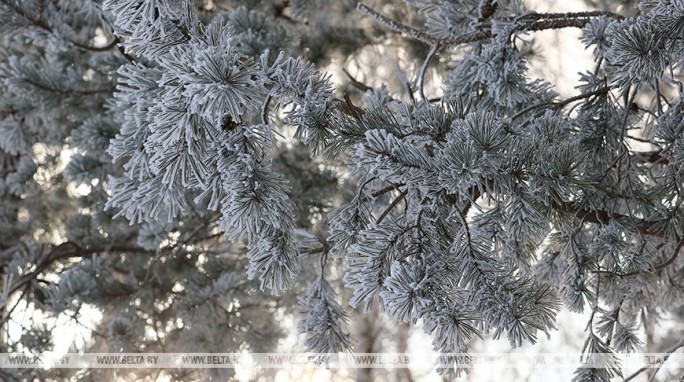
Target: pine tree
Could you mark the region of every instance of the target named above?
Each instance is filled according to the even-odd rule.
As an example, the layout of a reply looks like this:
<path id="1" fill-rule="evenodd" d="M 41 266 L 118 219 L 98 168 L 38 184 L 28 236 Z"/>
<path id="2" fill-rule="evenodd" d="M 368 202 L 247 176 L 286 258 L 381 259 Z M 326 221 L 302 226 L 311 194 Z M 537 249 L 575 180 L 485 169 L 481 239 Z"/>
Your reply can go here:
<path id="1" fill-rule="evenodd" d="M 636 17 L 609 12 L 537 13 L 519 0 L 314 1 L 164 0 L 0 0 L 0 263 L 2 270 L 0 352 L 44 351 L 53 348 L 52 338 L 64 318 L 88 337 L 80 350 L 107 352 L 219 352 L 272 350 L 283 333 L 276 316 L 296 314 L 307 351 L 326 353 L 354 351 L 348 318 L 378 307 L 398 325 L 422 325 L 439 353 L 464 353 L 475 337 L 505 338 L 514 348 L 553 331 L 557 311 L 590 312 L 584 352 L 609 355 L 600 368 L 577 370 L 574 381 L 605 381 L 621 374 L 617 354 L 639 348 L 638 328 L 656 323 L 660 312 L 677 312 L 684 299 L 684 267 L 679 253 L 684 245 L 684 118 L 682 74 L 684 59 L 684 2 L 677 0 L 641 1 Z M 582 73 L 576 95 L 563 99 L 552 82 L 530 77 L 527 50 L 536 31 L 582 27 L 584 45 L 595 54 L 594 69 Z M 391 41 L 411 65 L 397 68 L 392 84 L 364 84 L 380 68 L 360 67 L 339 87 L 327 70 L 340 60 Z M 114 379 L 131 370 L 16 370 L 0 370 L 3 380 L 27 378 Z M 134 378 L 153 380 L 162 372 L 174 379 L 226 379 L 231 369 L 132 371 Z M 456 367 L 439 368 L 449 378 L 462 372 Z M 95 310 L 104 318 L 91 324 L 84 322 Z M 27 321 L 26 312 L 48 319 Z M 18 339 L 10 328 L 22 328 Z"/>

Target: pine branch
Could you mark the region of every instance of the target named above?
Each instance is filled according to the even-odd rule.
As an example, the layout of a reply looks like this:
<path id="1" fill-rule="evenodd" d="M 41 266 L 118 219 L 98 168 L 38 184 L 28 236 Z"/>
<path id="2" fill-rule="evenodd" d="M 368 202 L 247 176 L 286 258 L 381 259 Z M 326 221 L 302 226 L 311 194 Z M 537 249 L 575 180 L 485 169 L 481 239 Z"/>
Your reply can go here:
<path id="1" fill-rule="evenodd" d="M 591 210 L 579 207 L 576 202 L 568 202 L 559 206 L 564 209 L 564 210 L 573 214 L 579 219 L 587 222 L 604 225 L 608 225 L 611 221 L 616 220 L 627 221 L 637 229 L 640 233 L 651 236 L 664 237 L 665 232 L 653 230 L 653 227 L 661 222 L 658 221 L 653 221 L 635 218 L 621 214 L 602 210 Z"/>
<path id="2" fill-rule="evenodd" d="M 490 25 L 486 25 L 484 29 L 468 33 L 452 39 L 438 39 L 424 32 L 404 24 L 385 16 L 362 3 L 358 3 L 357 9 L 393 31 L 405 35 L 429 45 L 438 47 L 458 45 L 480 41 L 496 37 L 492 32 Z M 618 19 L 623 19 L 620 15 L 608 12 L 575 12 L 571 13 L 551 13 L 547 14 L 539 13 L 530 13 L 517 20 L 518 24 L 513 31 L 539 31 L 553 29 L 560 29 L 572 27 L 577 28 L 582 28 L 595 17 L 606 16 Z"/>
<path id="3" fill-rule="evenodd" d="M 151 251 L 140 247 L 123 245 L 95 247 L 84 247 L 74 242 L 68 241 L 60 244 L 54 248 L 37 263 L 32 272 L 24 275 L 15 283 L 9 288 L 8 296 L 14 293 L 24 286 L 28 285 L 44 271 L 58 261 L 73 258 L 84 258 L 94 253 L 100 253 L 104 252 L 113 253 L 138 253 L 142 254 L 161 253 L 165 253 L 173 255 L 177 254 L 183 247 L 191 244 L 198 234 L 207 226 L 213 222 L 218 215 L 198 227 L 180 244 L 177 243 L 160 249 L 156 251 Z"/>
<path id="4" fill-rule="evenodd" d="M 641 234 L 658 237 L 665 237 L 665 233 L 661 230 L 654 230 L 653 227 L 663 222 L 660 221 L 640 219 L 610 211 L 600 210 L 592 210 L 582 207 L 576 202 L 566 202 L 556 206 L 556 208 L 560 208 L 564 212 L 572 214 L 579 219 L 586 222 L 603 225 L 608 225 L 614 220 L 626 222 L 635 227 Z M 479 188 L 476 184 L 468 189 L 467 194 L 470 195 L 470 204 L 466 205 L 466 209 L 462 211 L 465 215 L 472 204 L 481 196 Z M 446 199 L 450 204 L 454 205 L 458 202 L 458 198 L 447 195 Z M 490 179 L 487 186 L 491 187 L 493 183 Z M 522 179 L 527 178 L 523 174 Z"/>
<path id="5" fill-rule="evenodd" d="M 528 13 L 517 18 L 514 20 L 527 21 L 534 21 L 558 19 L 590 18 L 592 18 L 604 16 L 620 20 L 624 19 L 624 16 L 611 12 L 607 11 L 587 11 L 585 12 L 578 12 L 556 13 L 540 13 L 534 12 Z"/>
<path id="6" fill-rule="evenodd" d="M 679 255 L 681 249 L 684 245 L 684 238 L 678 242 L 672 255 L 669 259 L 662 263 L 653 267 L 653 269 L 646 271 L 635 271 L 627 273 L 620 273 L 609 271 L 597 270 L 591 272 L 597 274 L 607 274 L 623 278 L 637 275 L 641 274 L 654 273 L 665 268 L 674 263 Z"/>
<path id="7" fill-rule="evenodd" d="M 436 39 L 421 31 L 401 23 L 385 16 L 360 2 L 357 5 L 357 9 L 390 29 L 398 33 L 405 34 L 412 38 L 430 45 L 437 45 L 440 40 Z"/>

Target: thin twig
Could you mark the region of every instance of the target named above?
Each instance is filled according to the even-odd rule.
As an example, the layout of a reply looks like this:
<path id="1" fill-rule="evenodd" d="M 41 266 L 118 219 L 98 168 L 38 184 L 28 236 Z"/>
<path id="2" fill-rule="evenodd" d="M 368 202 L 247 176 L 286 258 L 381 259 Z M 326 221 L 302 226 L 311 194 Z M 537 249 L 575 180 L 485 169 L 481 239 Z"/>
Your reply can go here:
<path id="1" fill-rule="evenodd" d="M 668 357 L 677 350 L 682 347 L 684 347 L 684 339 L 683 339 L 678 342 L 678 343 L 674 345 L 669 349 L 664 353 L 666 353 Z M 624 378 L 623 382 L 627 382 L 633 379 L 638 375 L 649 368 L 648 366 L 641 368 L 631 375 L 625 379 Z M 661 363 L 660 363 L 656 369 L 651 377 L 651 381 L 653 379 L 655 375 L 659 370 L 662 366 L 666 360 L 666 359 Z"/>
<path id="2" fill-rule="evenodd" d="M 589 11 L 585 12 L 579 12 L 557 13 L 539 13 L 533 12 L 523 15 L 515 20 L 522 21 L 552 19 L 561 19 L 584 18 L 593 18 L 603 16 L 614 18 L 620 20 L 624 19 L 624 16 L 612 12 L 602 11 Z"/>
<path id="3" fill-rule="evenodd" d="M 112 84 L 111 86 L 105 88 L 95 89 L 59 89 L 27 79 L 24 79 L 24 82 L 45 91 L 47 91 L 63 95 L 93 95 L 98 94 L 109 93 L 113 92 L 116 88 L 116 84 Z"/>
<path id="4" fill-rule="evenodd" d="M 570 103 L 580 100 L 594 96 L 603 95 L 610 91 L 610 87 L 606 86 L 587 93 L 584 93 L 567 99 L 554 104 L 554 109 L 560 109 L 564 107 Z"/>
<path id="5" fill-rule="evenodd" d="M 605 94 L 610 91 L 610 87 L 606 86 L 587 93 L 580 94 L 561 101 L 555 102 L 546 102 L 538 104 L 533 105 L 524 109 L 510 118 L 514 120 L 535 109 L 544 107 L 549 106 L 554 109 L 557 110 L 561 109 L 566 106 L 570 103 L 595 96 Z"/>
<path id="6" fill-rule="evenodd" d="M 270 102 L 272 98 L 272 96 L 268 95 L 263 105 L 262 104 L 261 116 L 262 122 L 263 124 L 267 125 L 269 124 L 268 115 L 268 110 Z"/>
<path id="7" fill-rule="evenodd" d="M 390 191 L 392 191 L 396 189 L 405 185 L 405 183 L 400 183 L 398 184 L 393 184 L 376 191 L 371 194 L 372 197 L 376 198 Z"/>
<path id="8" fill-rule="evenodd" d="M 406 189 L 399 195 L 394 200 L 380 216 L 377 220 L 375 224 L 380 224 L 389 213 L 405 198 L 408 193 L 408 189 Z"/>
<path id="9" fill-rule="evenodd" d="M 427 101 L 424 91 L 424 84 L 426 71 L 430 61 L 437 52 L 442 46 L 438 44 L 433 44 L 422 65 L 419 71 L 418 76 L 418 87 L 420 96 L 422 100 Z"/>
<path id="10" fill-rule="evenodd" d="M 0 319 L 0 327 L 4 325 L 10 318 L 15 309 L 20 305 L 23 300 L 25 296 L 28 292 L 30 288 L 30 284 L 26 284 L 23 289 L 21 294 L 14 305 L 8 310 L 2 319 Z"/>
<path id="11" fill-rule="evenodd" d="M 373 88 L 359 81 L 355 78 L 344 68 L 342 70 L 349 79 L 351 83 L 352 86 L 360 90 L 360 91 L 365 92 L 372 89 Z"/>
<path id="12" fill-rule="evenodd" d="M 13 3 L 6 0 L 0 0 L 0 1 L 13 9 L 15 13 L 26 20 L 31 25 L 42 29 L 50 33 L 55 33 L 53 28 L 40 17 L 36 18 L 32 18 L 26 11 Z M 118 37 L 114 37 L 110 42 L 100 47 L 92 46 L 63 38 L 64 40 L 79 48 L 96 52 L 108 51 L 115 47 L 121 52 L 124 57 L 130 61 L 134 59 L 126 53 L 119 45 L 120 41 Z"/>
<path id="13" fill-rule="evenodd" d="M 411 102 L 414 103 L 416 102 L 414 96 L 414 92 L 410 83 L 408 79 L 404 74 L 399 66 L 397 65 L 395 69 L 395 73 L 396 73 L 399 80 L 405 88 L 409 97 Z"/>

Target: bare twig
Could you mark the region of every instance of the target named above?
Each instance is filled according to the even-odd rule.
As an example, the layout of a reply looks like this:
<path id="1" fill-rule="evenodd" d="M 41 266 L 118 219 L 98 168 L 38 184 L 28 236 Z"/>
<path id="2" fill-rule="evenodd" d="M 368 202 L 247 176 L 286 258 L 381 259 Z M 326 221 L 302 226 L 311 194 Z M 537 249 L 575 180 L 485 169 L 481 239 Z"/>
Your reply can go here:
<path id="1" fill-rule="evenodd" d="M 547 102 L 533 105 L 524 109 L 510 118 L 514 120 L 524 115 L 530 111 L 547 106 L 549 106 L 554 109 L 557 110 L 561 109 L 571 103 L 577 101 L 595 96 L 606 94 L 610 91 L 610 87 L 606 86 L 587 93 L 585 93 L 556 102 Z"/>
<path id="2" fill-rule="evenodd" d="M 268 114 L 269 105 L 272 98 L 272 96 L 268 95 L 263 105 L 262 106 L 261 115 L 262 123 L 266 125 L 270 124 L 269 123 Z"/>
<path id="3" fill-rule="evenodd" d="M 375 224 L 380 224 L 393 209 L 405 198 L 408 193 L 408 188 L 401 193 L 401 194 L 397 196 L 394 200 L 380 216 L 377 220 Z"/>
<path id="4" fill-rule="evenodd" d="M 433 44 L 431 48 L 424 61 L 419 71 L 418 76 L 418 86 L 419 92 L 421 99 L 427 101 L 427 99 L 424 92 L 424 88 L 425 74 L 430 61 L 437 52 L 442 46 L 438 44 Z"/>
<path id="5" fill-rule="evenodd" d="M 349 79 L 352 86 L 363 92 L 365 92 L 372 89 L 373 88 L 359 81 L 350 74 L 347 70 L 343 68 L 342 70 Z"/>
<path id="6" fill-rule="evenodd" d="M 684 338 L 670 348 L 665 352 L 668 357 L 677 350 L 682 347 L 684 347 Z M 642 367 L 634 373 L 623 380 L 623 382 L 627 382 L 633 379 L 641 373 L 649 369 L 649 367 Z M 649 380 L 653 380 L 656 374 L 662 366 L 666 360 L 666 359 L 661 363 L 660 363 Z"/>

